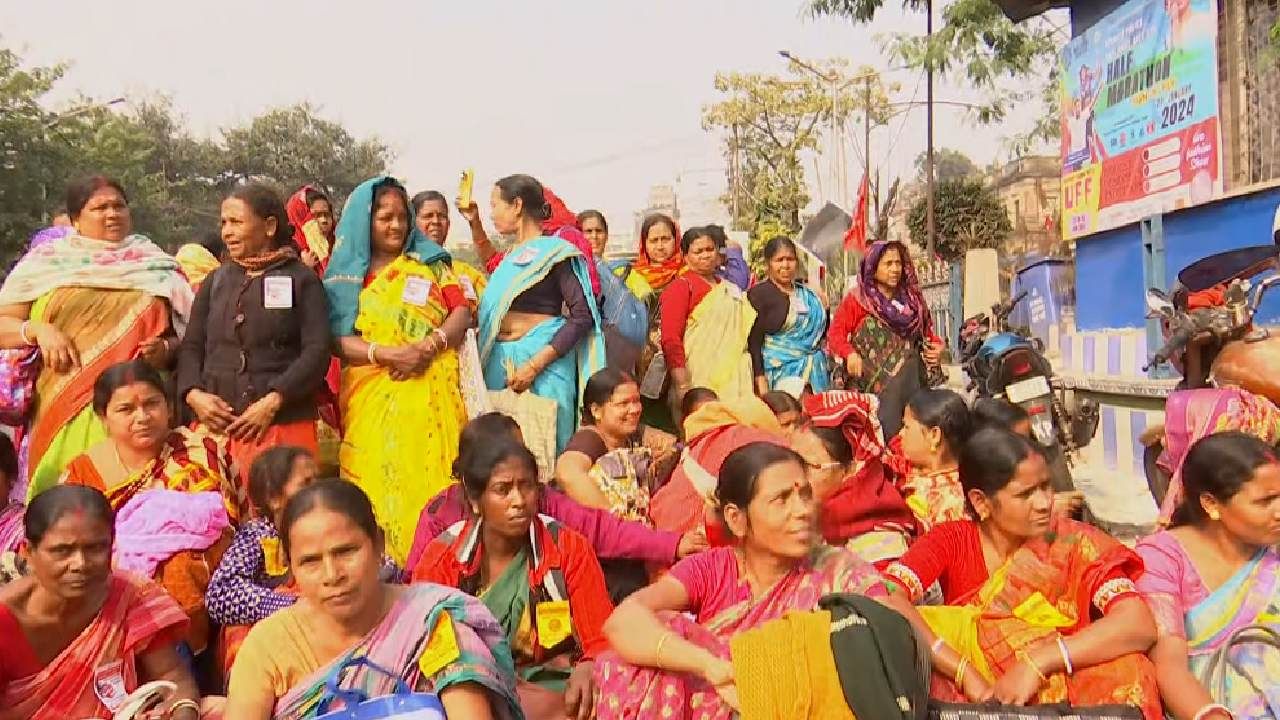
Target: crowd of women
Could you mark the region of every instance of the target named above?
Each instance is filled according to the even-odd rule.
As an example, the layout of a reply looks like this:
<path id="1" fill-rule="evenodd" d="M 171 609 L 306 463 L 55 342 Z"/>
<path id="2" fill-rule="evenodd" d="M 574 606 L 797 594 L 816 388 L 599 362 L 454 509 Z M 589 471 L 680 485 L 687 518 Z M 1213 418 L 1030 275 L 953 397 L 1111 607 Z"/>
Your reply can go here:
<path id="1" fill-rule="evenodd" d="M 1269 438 L 1205 423 L 1179 445 L 1180 504 L 1167 527 L 1129 548 L 1055 503 L 1045 459 L 1018 407 L 929 387 L 942 352 L 904 245 L 878 243 L 866 253 L 856 287 L 836 306 L 802 281 L 796 245 L 781 237 L 764 245 L 765 277 L 757 279 L 717 225 L 681 230 L 665 215 L 645 219 L 635 262 L 607 263 L 608 223 L 598 211 L 576 214 L 531 176 L 497 181 L 490 196 L 491 240 L 474 202 L 460 208 L 484 267 L 458 262 L 441 246 L 450 229 L 451 206 L 440 192 L 409 193 L 395 178 L 377 177 L 357 186 L 340 212 L 318 188 L 304 187 L 286 201 L 264 184 L 241 185 L 222 202 L 219 236 L 170 255 L 133 230 L 125 188 L 102 176 L 72 184 L 66 199 L 71 227 L 41 235 L 0 286 L 0 418 L 16 428 L 0 440 L 0 649 L 0 718 L 108 718 L 151 681 L 168 691 L 147 717 L 314 718 L 371 697 L 433 695 L 450 718 L 912 717 L 925 701 L 1123 707 L 1147 720 L 1279 717 L 1280 465 Z"/>

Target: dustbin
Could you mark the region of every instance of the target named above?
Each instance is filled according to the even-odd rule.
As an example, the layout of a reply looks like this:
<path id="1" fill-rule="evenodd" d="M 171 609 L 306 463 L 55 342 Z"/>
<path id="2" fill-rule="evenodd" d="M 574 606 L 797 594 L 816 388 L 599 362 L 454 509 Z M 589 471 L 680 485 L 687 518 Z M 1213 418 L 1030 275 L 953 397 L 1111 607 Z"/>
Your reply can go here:
<path id="1" fill-rule="evenodd" d="M 1069 259 L 1054 257 L 1044 257 L 1030 261 L 1017 270 L 1010 292 L 1013 298 L 1025 290 L 1028 294 L 1013 310 L 1008 320 L 1012 328 L 1026 328 L 1050 347 L 1050 327 L 1061 327 L 1065 309 L 1075 307 L 1073 274 L 1074 268 Z"/>

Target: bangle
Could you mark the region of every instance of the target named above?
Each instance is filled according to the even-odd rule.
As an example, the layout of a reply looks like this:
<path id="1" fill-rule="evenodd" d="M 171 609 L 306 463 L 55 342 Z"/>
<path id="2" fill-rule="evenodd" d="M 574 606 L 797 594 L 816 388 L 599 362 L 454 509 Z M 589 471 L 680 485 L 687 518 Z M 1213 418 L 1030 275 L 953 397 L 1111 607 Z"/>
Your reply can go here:
<path id="1" fill-rule="evenodd" d="M 439 341 L 439 346 L 436 351 L 447 349 L 448 347 L 448 339 L 446 333 L 441 329 L 437 328 L 433 333 L 433 336 L 438 337 Z"/>
<path id="2" fill-rule="evenodd" d="M 369 343 L 367 351 L 367 357 L 369 365 L 378 365 L 375 354 L 378 347 L 377 343 Z"/>
<path id="3" fill-rule="evenodd" d="M 1057 636 L 1057 643 L 1063 660 L 1065 673 L 1071 677 L 1074 673 L 1074 669 L 1068 648 L 1063 637 L 1060 635 Z"/>
<path id="4" fill-rule="evenodd" d="M 28 335 L 28 331 L 30 324 L 30 320 L 26 320 L 20 325 L 19 332 L 22 342 L 29 347 L 37 344 L 31 340 Z"/>
<path id="5" fill-rule="evenodd" d="M 954 683 L 958 689 L 962 689 L 965 676 L 969 663 L 969 659 L 966 657 L 962 657 L 958 664 L 954 678 Z"/>
<path id="6" fill-rule="evenodd" d="M 941 647 L 945 644 L 945 639 L 941 637 L 937 637 L 931 647 L 931 654 L 936 655 Z"/>
<path id="7" fill-rule="evenodd" d="M 1015 653 L 1015 657 L 1032 667 L 1035 672 L 1042 682 L 1047 682 L 1048 679 L 1039 667 L 1026 651 L 1020 650 Z"/>
<path id="8" fill-rule="evenodd" d="M 659 669 L 663 669 L 661 661 L 661 655 L 665 642 L 673 635 L 672 631 L 666 631 L 660 638 L 657 643 L 655 651 L 655 666 Z"/>
<path id="9" fill-rule="evenodd" d="M 1224 713 L 1229 717 L 1234 718 L 1233 714 L 1228 707 L 1217 703 L 1212 703 L 1204 706 L 1193 716 L 1193 720 L 1203 720 L 1215 711 L 1220 711 Z"/>
<path id="10" fill-rule="evenodd" d="M 182 709 L 188 709 L 194 712 L 198 718 L 200 714 L 200 705 L 195 700 L 189 699 L 181 699 L 171 704 L 168 710 L 169 717 Z"/>

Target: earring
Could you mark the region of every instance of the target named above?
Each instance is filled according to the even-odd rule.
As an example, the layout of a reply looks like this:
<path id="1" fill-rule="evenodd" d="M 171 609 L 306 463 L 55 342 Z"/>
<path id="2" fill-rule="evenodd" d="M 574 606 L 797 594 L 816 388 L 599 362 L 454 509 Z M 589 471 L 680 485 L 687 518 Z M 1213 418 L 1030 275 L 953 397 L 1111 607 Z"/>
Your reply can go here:
<path id="1" fill-rule="evenodd" d="M 1208 514 L 1209 518 L 1214 521 L 1218 521 L 1220 518 L 1220 512 L 1216 509 L 1209 509 Z"/>

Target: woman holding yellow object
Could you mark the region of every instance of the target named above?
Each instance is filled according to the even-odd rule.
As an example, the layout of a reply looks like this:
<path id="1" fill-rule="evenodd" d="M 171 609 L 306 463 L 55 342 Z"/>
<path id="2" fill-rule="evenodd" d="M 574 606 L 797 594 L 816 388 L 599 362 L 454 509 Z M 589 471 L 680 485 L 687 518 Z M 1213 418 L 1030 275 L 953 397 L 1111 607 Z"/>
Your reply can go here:
<path id="1" fill-rule="evenodd" d="M 455 351 L 471 323 L 471 312 L 463 290 L 450 267 L 450 256 L 413 224 L 406 189 L 394 178 L 378 177 L 359 185 L 348 200 L 339 225 L 337 243 L 326 272 L 325 285 L 331 307 L 331 325 L 344 366 L 340 399 L 344 436 L 339 458 L 343 476 L 360 486 L 371 498 L 387 537 L 387 552 L 399 562 L 404 562 L 422 506 L 450 482 L 450 471 L 466 415 L 459 384 L 459 362 Z"/>

